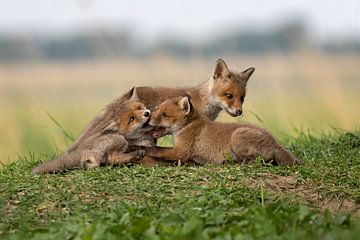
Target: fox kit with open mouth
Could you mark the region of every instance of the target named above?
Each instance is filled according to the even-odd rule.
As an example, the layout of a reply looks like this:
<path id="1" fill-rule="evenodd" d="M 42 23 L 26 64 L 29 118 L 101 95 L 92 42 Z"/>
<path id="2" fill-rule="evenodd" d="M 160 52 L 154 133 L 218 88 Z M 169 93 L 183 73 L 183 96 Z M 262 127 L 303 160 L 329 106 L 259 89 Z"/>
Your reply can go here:
<path id="1" fill-rule="evenodd" d="M 144 151 L 140 150 L 128 152 L 128 146 L 135 142 L 152 129 L 148 124 L 151 114 L 150 110 L 146 109 L 145 105 L 140 102 L 137 93 L 136 88 L 133 88 L 131 97 L 115 109 L 115 118 L 97 134 L 91 136 L 80 143 L 77 149 L 69 153 L 66 153 L 53 160 L 43 164 L 33 169 L 33 174 L 39 174 L 77 168 L 82 168 L 86 169 L 98 167 L 104 164 L 113 164 L 115 165 L 137 161 L 143 157 Z"/>
<path id="2" fill-rule="evenodd" d="M 137 91 L 139 99 L 142 103 L 152 111 L 163 101 L 170 98 L 181 96 L 187 93 L 192 97 L 192 102 L 196 109 L 207 116 L 211 121 L 216 119 L 221 110 L 224 110 L 233 117 L 242 115 L 242 106 L 245 98 L 247 82 L 255 70 L 252 67 L 240 72 L 229 70 L 224 60 L 218 59 L 216 63 L 210 79 L 196 87 L 180 88 L 150 87 L 137 87 Z M 97 134 L 116 117 L 115 110 L 119 106 L 131 96 L 131 91 L 130 91 L 106 106 L 89 124 L 67 151 L 69 153 L 77 149 L 81 143 L 93 135 Z M 155 142 L 151 135 L 146 135 L 134 145 L 155 146 Z"/>
<path id="3" fill-rule="evenodd" d="M 156 128 L 153 134 L 155 137 L 166 134 L 174 134 L 174 147 L 170 148 L 154 147 L 146 149 L 146 155 L 150 157 L 159 158 L 166 160 L 180 160 L 186 162 L 191 160 L 198 164 L 203 165 L 208 163 L 221 164 L 226 160 L 226 155 L 230 155 L 234 161 L 241 163 L 243 162 L 248 163 L 253 162 L 257 156 L 261 156 L 266 162 L 271 162 L 276 165 L 293 165 L 302 162 L 287 151 L 264 129 L 251 125 L 231 123 L 229 124 L 213 122 L 201 114 L 192 103 L 190 96 L 185 96 L 166 100 L 160 104 L 157 110 L 152 113 L 150 125 Z"/>

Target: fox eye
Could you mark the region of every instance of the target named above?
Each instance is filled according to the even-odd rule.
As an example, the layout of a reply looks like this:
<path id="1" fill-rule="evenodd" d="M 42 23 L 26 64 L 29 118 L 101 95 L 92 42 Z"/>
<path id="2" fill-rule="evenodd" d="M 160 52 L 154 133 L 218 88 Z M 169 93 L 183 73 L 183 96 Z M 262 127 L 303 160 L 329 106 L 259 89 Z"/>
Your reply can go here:
<path id="1" fill-rule="evenodd" d="M 142 109 L 141 105 L 138 105 L 137 110 L 141 110 Z"/>
<path id="2" fill-rule="evenodd" d="M 130 124 L 135 120 L 135 116 L 134 118 L 133 116 L 129 118 L 128 124 Z"/>
<path id="3" fill-rule="evenodd" d="M 233 98 L 233 94 L 229 93 L 225 93 L 225 94 L 228 99 L 232 99 Z"/>
<path id="4" fill-rule="evenodd" d="M 241 96 L 240 101 L 243 102 L 244 102 L 244 100 L 245 96 Z"/>
<path id="5" fill-rule="evenodd" d="M 164 111 L 162 115 L 164 116 L 162 117 L 168 118 L 169 117 Z"/>

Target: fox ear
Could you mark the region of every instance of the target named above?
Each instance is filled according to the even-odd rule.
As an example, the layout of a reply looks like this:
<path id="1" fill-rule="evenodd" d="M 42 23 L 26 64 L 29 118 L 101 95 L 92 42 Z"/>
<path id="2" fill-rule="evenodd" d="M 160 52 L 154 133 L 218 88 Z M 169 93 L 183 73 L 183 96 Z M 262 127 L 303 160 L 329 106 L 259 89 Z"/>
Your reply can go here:
<path id="1" fill-rule="evenodd" d="M 114 132 L 118 131 L 118 126 L 117 122 L 113 120 L 114 121 L 110 121 L 112 122 L 110 123 L 105 127 L 101 130 L 101 133 L 108 132 L 106 131 Z"/>
<path id="2" fill-rule="evenodd" d="M 241 78 L 242 79 L 246 81 L 248 81 L 251 76 L 255 70 L 255 68 L 253 67 L 251 67 L 243 71 L 239 74 Z"/>
<path id="3" fill-rule="evenodd" d="M 185 111 L 185 115 L 187 115 L 191 112 L 192 108 L 191 99 L 190 101 L 190 96 L 186 94 L 178 103 L 178 107 L 179 106 L 181 110 Z"/>
<path id="4" fill-rule="evenodd" d="M 214 79 L 218 79 L 219 78 L 228 76 L 230 73 L 230 72 L 224 60 L 222 59 L 218 59 L 216 62 L 214 70 L 213 77 Z"/>
<path id="5" fill-rule="evenodd" d="M 137 94 L 137 89 L 138 88 L 134 87 L 130 90 L 130 96 L 129 100 L 134 101 L 139 101 L 138 92 Z"/>

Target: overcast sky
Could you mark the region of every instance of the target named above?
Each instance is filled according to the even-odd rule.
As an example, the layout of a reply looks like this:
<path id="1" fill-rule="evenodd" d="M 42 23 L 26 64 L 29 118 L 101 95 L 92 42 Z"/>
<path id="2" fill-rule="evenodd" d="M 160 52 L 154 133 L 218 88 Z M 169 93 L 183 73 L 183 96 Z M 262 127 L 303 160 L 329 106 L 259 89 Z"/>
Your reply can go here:
<path id="1" fill-rule="evenodd" d="M 255 26 L 269 26 L 280 22 L 284 19 L 302 15 L 316 37 L 341 36 L 354 35 L 360 37 L 360 0 L 244 0 L 180 0 L 130 0 L 126 1 L 114 0 L 0 0 L 0 29 L 15 32 L 55 32 L 72 31 L 83 28 L 95 28 L 121 26 L 129 26 L 151 38 L 160 34 L 174 32 L 188 36 L 200 37 L 207 33 L 218 31 L 222 29 L 243 28 L 249 28 Z"/>

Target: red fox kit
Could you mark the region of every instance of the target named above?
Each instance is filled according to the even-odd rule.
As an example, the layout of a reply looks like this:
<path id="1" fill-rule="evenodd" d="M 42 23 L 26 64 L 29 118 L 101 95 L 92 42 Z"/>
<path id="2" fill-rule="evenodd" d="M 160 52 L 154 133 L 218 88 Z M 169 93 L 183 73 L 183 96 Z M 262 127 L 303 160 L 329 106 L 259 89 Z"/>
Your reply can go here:
<path id="1" fill-rule="evenodd" d="M 231 154 L 232 158 L 237 162 L 253 162 L 257 156 L 261 156 L 268 162 L 272 161 L 276 165 L 291 165 L 300 163 L 300 161 L 287 151 L 264 129 L 252 125 L 236 124 L 228 124 L 213 122 L 197 111 L 196 107 L 192 105 L 189 95 L 188 96 L 169 99 L 160 104 L 157 110 L 152 113 L 150 125 L 155 127 L 154 137 L 165 134 L 173 134 L 175 140 L 174 147 L 170 148 L 166 148 L 154 147 L 146 149 L 146 155 L 151 157 L 158 158 L 165 160 L 180 160 L 185 162 L 191 160 L 202 165 L 208 163 L 222 164 L 226 159 L 225 154 Z"/>
<path id="2" fill-rule="evenodd" d="M 166 99 L 184 95 L 185 93 L 189 94 L 192 98 L 193 105 L 202 113 L 203 113 L 212 120 L 216 118 L 222 109 L 223 109 L 232 116 L 239 116 L 242 112 L 242 106 L 246 92 L 246 86 L 249 79 L 255 70 L 254 68 L 249 68 L 241 72 L 237 72 L 229 70 L 223 59 L 219 59 L 216 63 L 213 73 L 208 81 L 196 87 L 188 88 L 137 87 L 137 91 L 140 101 L 152 111 L 154 110 L 156 106 Z M 94 134 L 96 135 L 116 117 L 115 109 L 131 96 L 131 92 L 128 92 L 105 107 L 89 124 L 83 131 L 77 139 L 67 151 L 68 153 L 77 149 L 81 143 Z M 143 141 L 140 141 L 136 144 L 148 146 L 156 145 L 151 136 L 144 136 Z"/>
<path id="3" fill-rule="evenodd" d="M 115 109 L 115 119 L 106 126 L 97 134 L 91 136 L 80 143 L 77 149 L 69 153 L 67 153 L 53 160 L 43 164 L 33 169 L 33 174 L 38 174 L 82 167 L 85 169 L 94 168 L 106 163 L 111 164 L 120 164 L 138 160 L 143 157 L 144 152 L 143 150 L 139 150 L 127 153 L 128 149 L 128 145 L 140 138 L 147 132 L 151 131 L 151 128 L 148 124 L 151 115 L 149 110 L 139 101 L 136 90 L 134 87 L 131 98 L 123 103 Z"/>

